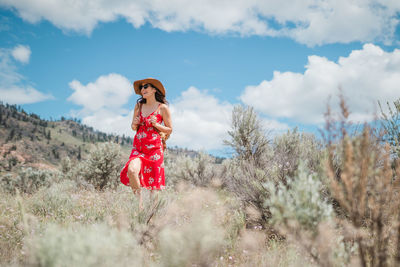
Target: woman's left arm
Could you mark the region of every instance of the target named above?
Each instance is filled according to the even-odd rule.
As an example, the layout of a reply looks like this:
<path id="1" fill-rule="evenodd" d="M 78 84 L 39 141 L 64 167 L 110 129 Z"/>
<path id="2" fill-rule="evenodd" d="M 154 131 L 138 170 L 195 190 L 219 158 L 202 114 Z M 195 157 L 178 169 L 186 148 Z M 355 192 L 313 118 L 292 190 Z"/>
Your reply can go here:
<path id="1" fill-rule="evenodd" d="M 171 134 L 172 132 L 172 124 L 170 111 L 167 105 L 166 104 L 162 104 L 160 108 L 160 112 L 163 118 L 164 124 L 164 125 L 157 123 L 155 118 L 152 118 L 151 123 L 152 121 L 153 127 L 154 127 L 158 129 L 158 130 L 167 134 Z"/>

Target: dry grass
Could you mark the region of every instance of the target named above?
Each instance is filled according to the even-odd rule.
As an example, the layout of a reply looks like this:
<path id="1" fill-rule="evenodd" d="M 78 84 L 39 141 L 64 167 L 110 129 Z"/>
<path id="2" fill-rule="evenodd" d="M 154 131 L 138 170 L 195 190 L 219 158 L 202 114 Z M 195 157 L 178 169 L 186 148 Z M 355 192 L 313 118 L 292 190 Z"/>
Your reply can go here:
<path id="1" fill-rule="evenodd" d="M 1 264 L 19 266 L 24 265 L 39 266 L 75 266 L 78 259 L 81 266 L 105 266 L 112 261 L 114 266 L 189 266 L 289 266 L 310 265 L 310 259 L 305 258 L 298 247 L 280 242 L 269 242 L 267 234 L 262 228 L 246 229 L 244 212 L 239 201 L 229 193 L 219 188 L 200 188 L 180 183 L 175 189 L 159 192 L 158 200 L 151 201 L 148 192 L 144 191 L 144 211 L 139 211 L 137 200 L 128 188 L 122 186 L 114 190 L 109 189 L 101 191 L 78 188 L 71 180 L 41 190 L 31 195 L 26 194 L 8 195 L 0 201 L 2 213 L 0 222 L 1 244 Z M 87 257 L 83 257 L 82 250 L 87 251 Z M 257 211 L 253 210 L 253 216 L 258 216 Z M 252 213 L 248 208 L 247 214 Z"/>

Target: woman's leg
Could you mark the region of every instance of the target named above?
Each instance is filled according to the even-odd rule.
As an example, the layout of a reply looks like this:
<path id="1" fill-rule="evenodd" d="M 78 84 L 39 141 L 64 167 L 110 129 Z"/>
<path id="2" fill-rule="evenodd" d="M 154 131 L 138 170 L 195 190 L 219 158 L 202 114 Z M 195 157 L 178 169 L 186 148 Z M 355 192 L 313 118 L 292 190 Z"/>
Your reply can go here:
<path id="1" fill-rule="evenodd" d="M 140 158 L 136 158 L 130 162 L 128 168 L 128 173 L 129 183 L 131 187 L 134 194 L 138 194 L 139 200 L 139 208 L 142 209 L 142 204 L 141 187 L 139 177 L 141 166 L 141 162 Z"/>

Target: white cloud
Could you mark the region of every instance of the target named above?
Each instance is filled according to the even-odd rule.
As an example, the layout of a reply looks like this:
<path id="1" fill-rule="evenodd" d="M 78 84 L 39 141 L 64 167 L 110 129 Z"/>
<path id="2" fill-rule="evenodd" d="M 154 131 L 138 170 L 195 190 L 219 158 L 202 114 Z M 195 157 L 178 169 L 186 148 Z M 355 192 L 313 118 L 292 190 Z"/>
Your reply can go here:
<path id="1" fill-rule="evenodd" d="M 226 134 L 230 127 L 229 122 L 233 106 L 227 102 L 222 102 L 206 91 L 201 91 L 194 87 L 190 87 L 181 94 L 179 98 L 172 102 L 170 106 L 173 126 L 173 133 L 168 141 L 169 144 L 194 149 L 202 149 L 209 150 L 222 148 L 222 139 L 227 138 Z"/>
<path id="2" fill-rule="evenodd" d="M 134 137 L 134 133 L 130 127 L 133 115 L 133 107 L 131 112 L 125 111 L 119 112 L 115 110 L 105 109 L 101 109 L 93 113 L 86 115 L 82 117 L 82 123 L 93 127 L 98 130 L 104 132 L 117 134 Z"/>
<path id="3" fill-rule="evenodd" d="M 262 123 L 263 128 L 268 132 L 271 132 L 272 134 L 276 134 L 287 130 L 291 127 L 285 123 L 283 123 L 276 120 L 271 119 L 267 119 L 260 117 L 260 119 Z"/>
<path id="4" fill-rule="evenodd" d="M 69 85 L 74 92 L 68 99 L 78 105 L 84 106 L 82 112 L 89 113 L 103 109 L 117 109 L 128 102 L 129 98 L 133 93 L 133 87 L 129 80 L 125 77 L 118 74 L 112 73 L 107 75 L 101 76 L 93 83 L 89 83 L 86 85 L 82 85 L 78 80 L 73 80 Z"/>
<path id="5" fill-rule="evenodd" d="M 30 48 L 29 46 L 19 45 L 13 49 L 11 53 L 15 60 L 19 61 L 23 63 L 28 63 L 30 58 L 31 52 Z"/>
<path id="6" fill-rule="evenodd" d="M 53 98 L 52 96 L 44 94 L 29 86 L 23 87 L 25 88 L 18 87 L 4 88 L 0 88 L 0 99 L 5 102 L 11 104 L 16 104 L 20 105 L 23 104 L 27 104 L 39 102 Z"/>
<path id="7" fill-rule="evenodd" d="M 123 107 L 128 101 L 133 92 L 133 87 L 129 80 L 125 77 L 119 74 L 111 73 L 111 74 L 100 76 L 95 82 L 84 85 L 75 79 L 69 84 L 70 88 L 74 91 L 68 100 L 82 107 L 82 109 L 72 112 L 74 116 L 82 118 L 82 122 L 104 132 L 131 135 L 130 123 L 133 113 Z"/>
<path id="8" fill-rule="evenodd" d="M 186 147 L 192 149 L 218 149 L 222 147 L 222 139 L 226 137 L 226 133 L 229 128 L 229 120 L 231 115 L 232 105 L 226 102 L 221 102 L 216 98 L 205 91 L 201 91 L 193 87 L 183 91 L 179 98 L 171 102 L 170 107 L 173 126 L 173 133 L 168 141 L 168 146 L 173 146 Z M 133 106 L 128 110 L 124 108 L 130 97 L 133 93 L 133 89 L 130 82 L 124 77 L 118 74 L 111 74 L 100 76 L 95 82 L 84 85 L 75 80 L 70 83 L 70 86 L 75 92 L 67 99 L 78 105 L 82 106 L 82 109 L 71 112 L 73 116 L 82 118 L 82 122 L 99 130 L 109 133 L 123 134 L 133 137 L 135 133 L 130 129 L 133 113 Z"/>
<path id="9" fill-rule="evenodd" d="M 25 104 L 34 103 L 54 98 L 52 96 L 41 92 L 32 87 L 26 79 L 21 74 L 17 72 L 17 67 L 15 66 L 15 62 L 11 59 L 12 54 L 12 50 L 8 49 L 0 48 L 0 100 L 7 103 L 12 104 Z"/>
<path id="10" fill-rule="evenodd" d="M 270 81 L 263 81 L 257 86 L 247 86 L 240 99 L 245 103 L 253 106 L 259 111 L 272 118 L 288 118 L 297 122 L 314 124 L 323 122 L 323 114 L 326 110 L 328 96 L 334 97 L 335 103 L 330 103 L 333 108 L 337 106 L 336 97 L 339 93 L 338 87 L 341 87 L 353 114 L 351 118 L 356 121 L 361 120 L 370 120 L 373 112 L 377 111 L 377 101 L 393 101 L 400 97 L 400 50 L 396 49 L 392 52 L 385 52 L 378 46 L 367 44 L 360 50 L 355 50 L 347 57 L 340 57 L 337 63 L 320 56 L 309 56 L 305 73 L 283 72 L 275 71 Z"/>
<path id="11" fill-rule="evenodd" d="M 400 2 L 396 0 L 355 0 L 351 1 L 343 0 L 312 0 L 284 2 L 277 0 L 240 0 L 222 1 L 206 0 L 199 1 L 183 0 L 150 0 L 146 1 L 132 0 L 99 1 L 95 0 L 0 0 L 0 6 L 14 8 L 22 18 L 32 23 L 45 19 L 64 30 L 70 30 L 90 34 L 99 23 L 109 22 L 124 18 L 135 27 L 140 27 L 148 22 L 154 27 L 167 31 L 183 31 L 192 30 L 203 31 L 213 34 L 221 34 L 232 33 L 242 35 L 285 36 L 308 45 L 315 45 L 340 42 L 345 43 L 356 41 L 366 42 L 375 41 L 382 41 L 389 43 L 393 41 L 396 28 L 399 23 Z"/>

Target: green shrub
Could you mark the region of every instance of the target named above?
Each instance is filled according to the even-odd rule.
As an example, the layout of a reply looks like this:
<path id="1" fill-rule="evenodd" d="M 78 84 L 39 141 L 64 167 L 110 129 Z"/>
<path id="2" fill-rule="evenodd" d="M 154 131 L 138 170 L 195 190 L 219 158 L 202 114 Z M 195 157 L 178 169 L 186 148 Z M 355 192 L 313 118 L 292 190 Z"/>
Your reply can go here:
<path id="1" fill-rule="evenodd" d="M 312 133 L 299 133 L 296 127 L 292 130 L 289 130 L 285 133 L 275 137 L 272 145 L 273 147 L 273 155 L 270 159 L 271 166 L 274 172 L 273 176 L 280 180 L 284 180 L 288 177 L 293 177 L 298 167 L 300 160 L 307 159 L 307 166 L 312 172 L 322 173 L 321 160 L 323 155 L 322 150 L 322 145 Z"/>
<path id="2" fill-rule="evenodd" d="M 286 185 L 286 177 L 293 177 L 297 170 L 301 159 L 307 159 L 307 167 L 312 171 L 322 175 L 323 171 L 321 162 L 325 155 L 323 151 L 321 142 L 319 142 L 313 134 L 305 133 L 299 133 L 296 128 L 274 138 L 272 144 L 268 139 L 265 132 L 261 126 L 261 121 L 251 107 L 245 108 L 241 106 L 236 106 L 232 113 L 232 128 L 228 133 L 231 139 L 224 142 L 235 151 L 236 157 L 230 160 L 225 160 L 221 174 L 222 184 L 242 200 L 245 206 L 255 207 L 261 215 L 258 223 L 266 224 L 270 216 L 268 208 L 264 206 L 264 201 L 269 191 L 262 185 L 270 181 L 274 184 L 282 181 Z"/>
<path id="3" fill-rule="evenodd" d="M 271 213 L 271 222 L 282 235 L 286 236 L 288 240 L 297 244 L 320 266 L 345 266 L 349 263 L 351 254 L 354 253 L 355 247 L 351 244 L 346 244 L 343 240 L 343 236 L 335 228 L 334 214 L 332 205 L 323 197 L 322 192 L 324 187 L 318 175 L 310 171 L 307 167 L 305 162 L 300 161 L 296 177 L 287 179 L 287 184 L 280 182 L 277 184 L 271 181 L 264 185 L 269 193 L 269 197 L 265 200 L 265 204 L 269 209 Z"/>
<path id="4" fill-rule="evenodd" d="M 197 156 L 193 157 L 185 156 L 179 156 L 174 159 L 166 164 L 166 176 L 168 179 L 168 184 L 176 185 L 178 183 L 182 181 L 192 184 L 192 185 L 205 187 L 209 186 L 213 178 L 215 178 L 217 174 L 217 168 L 212 157 L 207 154 L 201 151 Z"/>
<path id="5" fill-rule="evenodd" d="M 44 187 L 48 187 L 54 182 L 58 181 L 60 174 L 58 171 L 50 170 L 45 170 L 35 169 L 28 167 L 20 170 L 16 176 L 9 174 L 4 175 L 0 179 L 0 186 L 2 190 L 11 193 L 15 193 L 17 188 L 21 192 L 30 194 L 36 192 L 39 188 Z"/>
<path id="6" fill-rule="evenodd" d="M 82 179 L 85 183 L 86 182 L 92 185 L 97 189 L 102 190 L 108 187 L 114 188 L 120 183 L 119 178 L 119 173 L 122 168 L 122 164 L 120 161 L 121 150 L 120 146 L 114 143 L 108 142 L 106 143 L 99 143 L 94 146 L 88 156 L 89 157 L 73 170 L 72 169 L 72 174 L 77 177 L 74 178 L 78 180 Z"/>
<path id="7" fill-rule="evenodd" d="M 262 185 L 271 179 L 268 174 L 264 169 L 259 168 L 252 162 L 236 159 L 231 160 L 225 160 L 223 163 L 222 177 L 224 188 L 231 192 L 239 198 L 245 206 L 255 207 L 261 215 L 259 223 L 266 223 L 268 219 L 268 211 L 264 206 L 264 201 L 268 193 Z"/>
<path id="8" fill-rule="evenodd" d="M 263 155 L 268 149 L 269 140 L 267 139 L 265 130 L 263 129 L 261 121 L 252 107 L 244 107 L 240 105 L 236 105 L 232 111 L 231 130 L 228 130 L 229 140 L 224 140 L 224 144 L 232 148 L 238 158 L 242 160 L 253 161 L 257 167 L 263 164 L 261 160 Z"/>
<path id="9" fill-rule="evenodd" d="M 303 229 L 312 231 L 317 230 L 318 223 L 331 219 L 333 215 L 333 207 L 322 197 L 321 192 L 323 185 L 316 174 L 309 171 L 303 162 L 301 162 L 299 167 L 297 176 L 294 178 L 287 178 L 287 185 L 282 182 L 275 183 L 271 181 L 264 184 L 265 188 L 269 192 L 269 196 L 265 201 L 265 206 L 269 207 L 272 216 L 271 221 L 273 223 L 286 223 L 295 222 Z"/>
<path id="10" fill-rule="evenodd" d="M 60 165 L 61 171 L 64 175 L 68 173 L 72 170 L 72 164 L 71 159 L 67 156 L 65 157 L 61 160 Z"/>

